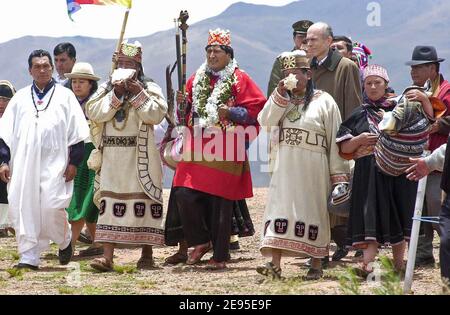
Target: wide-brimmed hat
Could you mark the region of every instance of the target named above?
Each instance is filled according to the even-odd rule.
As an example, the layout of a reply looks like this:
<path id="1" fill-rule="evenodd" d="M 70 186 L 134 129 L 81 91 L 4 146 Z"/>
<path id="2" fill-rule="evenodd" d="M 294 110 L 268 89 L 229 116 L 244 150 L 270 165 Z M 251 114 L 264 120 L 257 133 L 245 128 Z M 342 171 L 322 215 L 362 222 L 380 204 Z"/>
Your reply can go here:
<path id="1" fill-rule="evenodd" d="M 74 66 L 71 73 L 65 73 L 65 77 L 69 78 L 70 79 L 76 79 L 74 78 L 81 79 L 85 79 L 97 81 L 101 79 L 100 78 L 94 74 L 93 68 L 90 63 L 83 62 L 79 62 L 74 65 Z"/>
<path id="2" fill-rule="evenodd" d="M 416 46 L 413 51 L 412 56 L 412 60 L 405 63 L 405 64 L 410 66 L 423 64 L 430 63 L 439 63 L 444 61 L 446 59 L 440 58 L 438 58 L 436 50 L 434 46 Z"/>

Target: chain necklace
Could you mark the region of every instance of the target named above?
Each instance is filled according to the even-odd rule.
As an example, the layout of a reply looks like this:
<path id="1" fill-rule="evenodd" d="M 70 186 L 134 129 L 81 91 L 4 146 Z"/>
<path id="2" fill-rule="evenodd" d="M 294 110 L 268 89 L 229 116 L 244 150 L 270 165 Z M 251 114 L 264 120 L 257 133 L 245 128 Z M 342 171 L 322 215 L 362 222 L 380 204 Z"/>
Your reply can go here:
<path id="1" fill-rule="evenodd" d="M 35 107 L 36 113 L 35 117 L 38 118 L 39 118 L 39 112 L 42 112 L 46 110 L 49 106 L 55 91 L 56 87 L 55 85 L 53 88 L 53 90 L 51 94 L 48 102 L 44 109 L 38 109 L 35 100 L 33 90 L 33 86 L 31 86 L 31 94 L 34 107 Z"/>

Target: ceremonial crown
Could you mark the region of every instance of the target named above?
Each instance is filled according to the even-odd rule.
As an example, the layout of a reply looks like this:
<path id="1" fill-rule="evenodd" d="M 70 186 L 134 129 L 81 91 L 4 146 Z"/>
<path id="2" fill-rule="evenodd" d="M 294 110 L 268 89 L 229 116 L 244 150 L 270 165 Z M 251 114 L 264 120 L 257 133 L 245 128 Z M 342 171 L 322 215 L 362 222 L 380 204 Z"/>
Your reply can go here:
<path id="1" fill-rule="evenodd" d="M 209 33 L 208 42 L 207 46 L 214 45 L 218 45 L 231 46 L 231 35 L 229 30 L 223 30 L 218 28 L 215 30 L 210 30 Z"/>
<path id="2" fill-rule="evenodd" d="M 309 60 L 306 56 L 306 53 L 302 50 L 294 50 L 296 51 L 282 53 L 280 56 L 281 68 L 284 72 L 284 70 L 297 69 L 309 69 L 310 67 Z"/>
<path id="3" fill-rule="evenodd" d="M 119 53 L 118 57 L 121 58 L 128 58 L 140 63 L 142 62 L 142 46 L 140 42 L 136 41 L 135 41 L 133 45 L 126 40 L 122 42 Z"/>

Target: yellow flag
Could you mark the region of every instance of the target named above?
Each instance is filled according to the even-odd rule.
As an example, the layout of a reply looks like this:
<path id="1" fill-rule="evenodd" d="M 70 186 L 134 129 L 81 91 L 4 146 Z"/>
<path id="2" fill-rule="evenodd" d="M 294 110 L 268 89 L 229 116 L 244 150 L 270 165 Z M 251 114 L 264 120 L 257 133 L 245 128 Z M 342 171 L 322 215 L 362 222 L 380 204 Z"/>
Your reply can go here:
<path id="1" fill-rule="evenodd" d="M 105 5 L 112 4 L 118 4 L 124 6 L 128 8 L 131 8 L 132 6 L 132 0 L 100 0 L 98 1 Z"/>

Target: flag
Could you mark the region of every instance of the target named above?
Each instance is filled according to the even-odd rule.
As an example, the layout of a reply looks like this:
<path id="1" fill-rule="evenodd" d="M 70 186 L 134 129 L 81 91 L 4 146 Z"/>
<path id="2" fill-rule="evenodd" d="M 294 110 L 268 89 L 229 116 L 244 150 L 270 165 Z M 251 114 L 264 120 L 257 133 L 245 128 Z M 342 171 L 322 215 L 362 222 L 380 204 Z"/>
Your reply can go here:
<path id="1" fill-rule="evenodd" d="M 129 10 L 132 6 L 132 0 L 66 0 L 67 2 L 67 8 L 69 17 L 72 19 L 71 15 L 81 9 L 81 5 L 107 5 L 116 4 L 124 6 L 128 8 Z"/>

